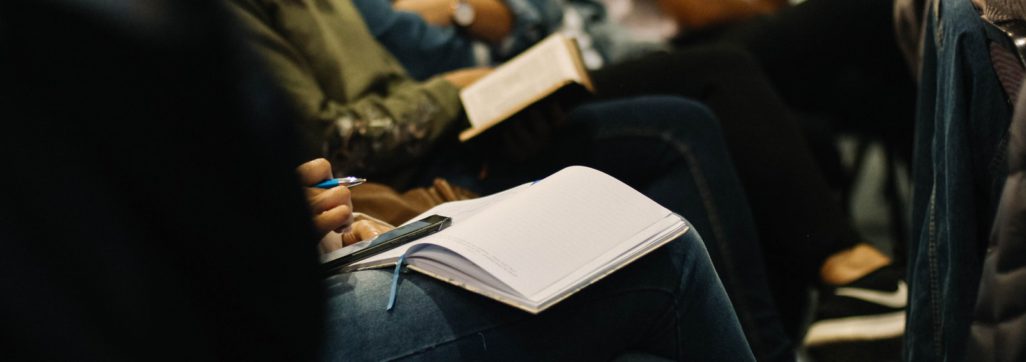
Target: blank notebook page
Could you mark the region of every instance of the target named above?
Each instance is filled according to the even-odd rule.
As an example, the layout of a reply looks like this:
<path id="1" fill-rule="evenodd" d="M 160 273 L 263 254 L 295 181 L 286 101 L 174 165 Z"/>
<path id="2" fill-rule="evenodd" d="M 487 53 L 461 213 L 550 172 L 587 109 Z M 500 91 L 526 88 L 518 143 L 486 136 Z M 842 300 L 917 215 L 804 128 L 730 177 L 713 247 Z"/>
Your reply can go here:
<path id="1" fill-rule="evenodd" d="M 431 243 L 443 245 L 464 256 L 526 296 L 531 297 L 615 248 L 624 247 L 641 231 L 665 218 L 671 212 L 616 179 L 597 171 L 581 167 L 570 167 L 533 185 L 530 189 L 508 198 L 461 223 L 429 238 Z M 568 225 L 592 225 L 589 227 L 572 227 Z"/>

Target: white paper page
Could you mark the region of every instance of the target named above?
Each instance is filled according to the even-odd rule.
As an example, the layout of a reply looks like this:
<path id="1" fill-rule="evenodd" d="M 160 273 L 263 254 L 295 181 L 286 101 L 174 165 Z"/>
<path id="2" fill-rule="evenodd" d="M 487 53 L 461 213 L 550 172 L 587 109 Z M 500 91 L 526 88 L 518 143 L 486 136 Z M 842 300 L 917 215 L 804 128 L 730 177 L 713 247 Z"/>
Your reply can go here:
<path id="1" fill-rule="evenodd" d="M 637 238 L 645 238 L 645 241 L 632 240 L 621 244 L 596 261 L 604 260 L 605 262 L 583 268 L 567 277 L 568 281 L 555 283 L 551 291 L 540 291 L 546 298 L 529 298 L 519 294 L 510 287 L 490 274 L 484 271 L 477 265 L 447 249 L 438 246 L 419 250 L 408 259 L 411 268 L 423 273 L 532 313 L 537 313 L 617 270 L 630 262 L 681 235 L 688 229 L 687 223 L 677 215 L 673 214 L 640 233 Z M 560 288 L 555 288 L 555 284 L 565 284 Z"/>
<path id="2" fill-rule="evenodd" d="M 629 240 L 618 244 L 611 248 L 605 253 L 576 271 L 546 288 L 536 293 L 532 298 L 537 298 L 541 296 L 554 296 L 586 286 L 593 279 L 597 276 L 604 275 L 622 266 L 623 263 L 634 258 L 639 254 L 651 250 L 651 244 L 665 241 L 668 235 L 675 234 L 688 227 L 681 217 L 675 214 L 669 214 L 643 230 Z"/>
<path id="3" fill-rule="evenodd" d="M 472 127 L 482 127 L 531 101 L 543 93 L 549 91 L 568 80 L 581 81 L 573 62 L 572 55 L 566 45 L 566 37 L 555 33 L 510 61 L 498 67 L 490 74 L 461 91 L 460 96 Z"/>
<path id="4" fill-rule="evenodd" d="M 455 251 L 512 287 L 520 294 L 532 296 L 570 275 L 620 244 L 628 241 L 641 231 L 662 219 L 671 212 L 623 183 L 598 171 L 582 167 L 569 167 L 535 184 L 531 188 L 487 209 L 473 217 L 473 221 L 453 226 L 444 232 L 432 236 L 430 241 Z"/>

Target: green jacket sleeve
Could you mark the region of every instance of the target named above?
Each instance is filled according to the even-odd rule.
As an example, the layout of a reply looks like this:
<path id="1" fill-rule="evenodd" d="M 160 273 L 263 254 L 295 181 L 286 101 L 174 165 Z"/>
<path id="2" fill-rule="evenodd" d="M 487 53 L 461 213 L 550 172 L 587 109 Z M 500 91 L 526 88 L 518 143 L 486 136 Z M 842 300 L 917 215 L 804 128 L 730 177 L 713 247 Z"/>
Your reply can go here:
<path id="1" fill-rule="evenodd" d="M 275 80 L 297 109 L 302 127 L 317 144 L 339 173 L 387 174 L 422 155 L 447 131 L 456 125 L 461 109 L 457 90 L 451 83 L 436 77 L 420 83 L 412 79 L 367 35 L 369 39 L 357 38 L 363 25 L 359 18 L 351 19 L 337 8 L 349 5 L 337 0 L 335 9 L 319 9 L 302 1 L 272 1 L 232 0 L 229 7 L 237 16 L 250 45 L 267 65 Z"/>

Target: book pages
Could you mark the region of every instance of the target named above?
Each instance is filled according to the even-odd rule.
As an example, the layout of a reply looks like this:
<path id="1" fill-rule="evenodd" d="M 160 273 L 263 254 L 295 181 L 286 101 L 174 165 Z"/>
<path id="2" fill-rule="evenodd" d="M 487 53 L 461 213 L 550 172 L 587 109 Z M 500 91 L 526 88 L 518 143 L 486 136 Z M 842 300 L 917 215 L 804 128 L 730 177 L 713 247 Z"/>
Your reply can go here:
<path id="1" fill-rule="evenodd" d="M 472 127 L 460 134 L 460 139 L 464 141 L 495 125 L 568 84 L 580 83 L 589 88 L 591 83 L 581 63 L 575 41 L 560 34 L 554 34 L 513 59 L 499 66 L 489 74 L 461 91 L 459 96 Z"/>
<path id="2" fill-rule="evenodd" d="M 686 232 L 689 226 L 683 219 L 625 184 L 599 171 L 574 165 L 535 183 L 521 186 L 483 199 L 442 204 L 425 213 L 454 217 L 453 227 L 353 265 L 356 269 L 390 265 L 414 245 L 428 244 L 408 255 L 407 261 L 414 270 L 532 313 L 539 312 Z"/>

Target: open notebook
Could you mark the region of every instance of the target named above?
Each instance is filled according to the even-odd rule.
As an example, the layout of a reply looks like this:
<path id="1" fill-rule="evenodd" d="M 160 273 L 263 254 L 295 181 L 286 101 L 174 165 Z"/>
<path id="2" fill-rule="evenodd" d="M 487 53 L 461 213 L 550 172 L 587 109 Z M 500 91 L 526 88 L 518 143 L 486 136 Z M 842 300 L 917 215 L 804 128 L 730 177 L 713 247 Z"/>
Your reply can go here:
<path id="1" fill-rule="evenodd" d="M 538 313 L 666 243 L 684 234 L 690 228 L 684 219 L 611 176 L 590 168 L 573 165 L 537 182 L 521 186 L 484 198 L 442 204 L 413 219 L 418 220 L 427 215 L 436 214 L 452 217 L 452 227 L 414 242 L 351 265 L 349 269 L 362 269 L 394 265 L 402 254 L 409 251 L 405 261 L 411 269 L 532 313 Z"/>

